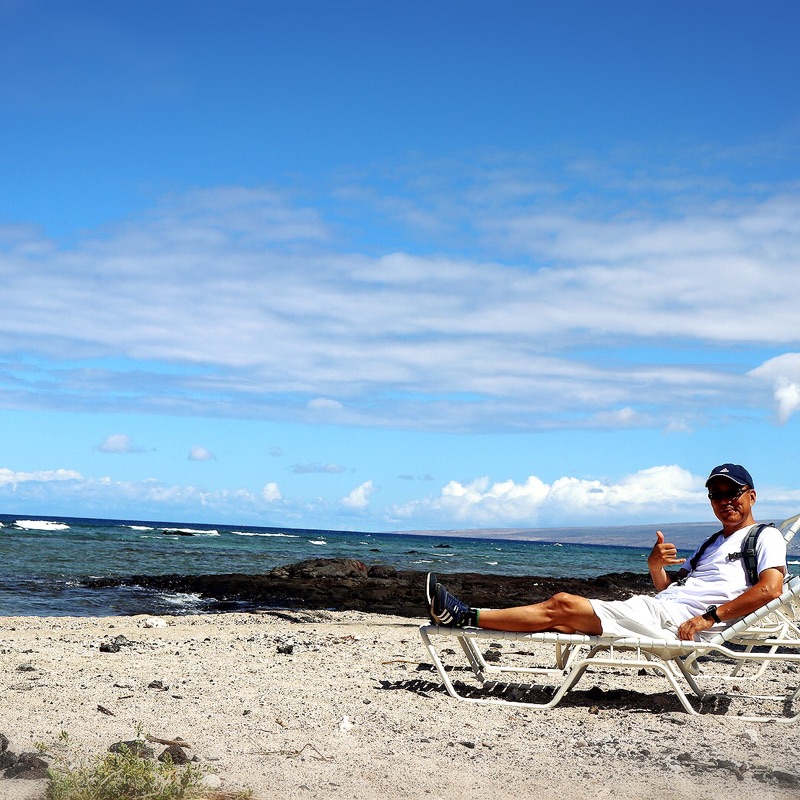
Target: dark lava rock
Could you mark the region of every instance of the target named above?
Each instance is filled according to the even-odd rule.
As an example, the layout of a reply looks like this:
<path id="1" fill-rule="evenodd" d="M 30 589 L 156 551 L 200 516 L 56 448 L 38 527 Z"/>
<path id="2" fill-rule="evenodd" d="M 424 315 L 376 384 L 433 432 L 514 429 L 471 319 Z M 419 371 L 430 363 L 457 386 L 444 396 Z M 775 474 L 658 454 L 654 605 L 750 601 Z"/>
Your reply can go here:
<path id="1" fill-rule="evenodd" d="M 373 578 L 396 578 L 398 573 L 396 568 L 386 565 L 376 565 L 369 568 L 368 577 Z"/>
<path id="2" fill-rule="evenodd" d="M 6 778 L 35 780 L 46 779 L 48 775 L 47 771 L 49 764 L 34 753 L 23 753 L 16 759 L 16 763 L 7 769 L 5 773 Z"/>
<path id="3" fill-rule="evenodd" d="M 176 765 L 180 765 L 188 763 L 191 760 L 182 747 L 176 744 L 169 745 L 159 756 L 158 761 L 165 762 L 169 760 Z"/>
<path id="4" fill-rule="evenodd" d="M 355 559 L 339 558 L 331 559 L 319 558 L 288 565 L 274 569 L 269 574 L 282 578 L 287 577 L 292 578 L 315 579 L 325 577 L 340 578 L 365 578 L 369 573 L 369 568 L 362 562 Z"/>
<path id="5" fill-rule="evenodd" d="M 232 601 L 245 602 L 253 606 L 302 609 L 354 610 L 426 619 L 428 612 L 425 599 L 425 573 L 378 566 L 369 567 L 356 559 L 313 559 L 279 567 L 266 574 L 257 575 L 239 574 L 133 576 L 124 578 L 85 579 L 82 584 L 90 589 L 121 585 L 134 585 L 161 591 L 195 593 L 206 599 L 216 600 L 220 610 Z M 525 605 L 541 601 L 561 591 L 604 600 L 625 599 L 633 594 L 653 594 L 653 587 L 648 575 L 626 572 L 607 574 L 591 579 L 511 576 L 471 573 L 439 574 L 439 579 L 455 594 L 473 606 L 491 608 Z"/>
<path id="6" fill-rule="evenodd" d="M 149 759 L 154 757 L 155 753 L 151 747 L 147 746 L 145 742 L 141 740 L 118 741 L 109 747 L 109 751 L 113 753 L 122 753 L 127 752 L 144 759 Z"/>
<path id="7" fill-rule="evenodd" d="M 9 744 L 9 740 L 4 734 L 0 733 L 0 753 L 4 753 L 7 749 Z"/>

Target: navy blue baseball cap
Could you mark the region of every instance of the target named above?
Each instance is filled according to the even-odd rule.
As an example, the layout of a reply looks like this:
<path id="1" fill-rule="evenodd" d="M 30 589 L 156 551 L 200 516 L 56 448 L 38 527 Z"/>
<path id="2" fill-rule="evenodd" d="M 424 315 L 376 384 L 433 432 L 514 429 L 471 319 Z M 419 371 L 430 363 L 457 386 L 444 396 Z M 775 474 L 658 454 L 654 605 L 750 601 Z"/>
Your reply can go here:
<path id="1" fill-rule="evenodd" d="M 754 489 L 753 480 L 749 472 L 742 466 L 737 464 L 727 463 L 718 466 L 714 468 L 706 482 L 706 488 L 713 478 L 724 478 L 741 486 L 747 486 Z"/>

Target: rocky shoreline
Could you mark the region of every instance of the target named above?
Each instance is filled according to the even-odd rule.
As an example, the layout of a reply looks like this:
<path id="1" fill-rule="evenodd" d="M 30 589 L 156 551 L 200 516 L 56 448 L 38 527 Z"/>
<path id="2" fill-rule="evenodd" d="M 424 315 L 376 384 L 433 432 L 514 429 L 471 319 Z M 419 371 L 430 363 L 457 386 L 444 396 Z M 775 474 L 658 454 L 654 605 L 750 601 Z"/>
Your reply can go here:
<path id="1" fill-rule="evenodd" d="M 425 572 L 398 570 L 389 566 L 368 566 L 356 559 L 313 559 L 279 567 L 265 574 L 139 575 L 124 577 L 86 579 L 80 583 L 87 588 L 104 588 L 116 586 L 138 586 L 157 591 L 192 593 L 213 601 L 212 610 L 241 609 L 242 605 L 278 608 L 317 610 L 356 611 L 411 617 L 427 617 L 424 596 Z M 623 572 L 603 575 L 590 579 L 514 576 L 471 573 L 439 573 L 440 579 L 458 596 L 478 607 L 501 607 L 538 602 L 561 590 L 599 599 L 625 599 L 632 594 L 653 592 L 649 575 Z"/>

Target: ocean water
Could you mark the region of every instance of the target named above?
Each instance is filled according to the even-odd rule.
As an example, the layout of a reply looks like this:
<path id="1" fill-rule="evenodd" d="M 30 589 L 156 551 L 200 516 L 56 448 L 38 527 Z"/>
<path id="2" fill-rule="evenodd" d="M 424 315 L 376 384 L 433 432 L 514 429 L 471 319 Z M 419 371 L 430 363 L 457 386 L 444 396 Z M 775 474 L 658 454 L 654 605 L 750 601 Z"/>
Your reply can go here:
<path id="1" fill-rule="evenodd" d="M 540 529 L 523 533 L 487 532 L 485 536 L 432 533 L 379 533 L 75 518 L 28 518 L 0 514 L 0 615 L 108 615 L 142 613 L 159 614 L 201 613 L 208 605 L 197 596 L 159 593 L 136 586 L 90 589 L 80 585 L 81 578 L 167 574 L 264 573 L 275 567 L 311 558 L 351 557 L 369 564 L 385 564 L 404 570 L 489 573 L 519 575 L 594 577 L 611 572 L 645 572 L 655 526 L 600 527 L 585 529 Z M 687 557 L 698 543 L 715 530 L 714 524 L 671 525 L 674 542 L 685 542 Z M 536 541 L 512 538 L 523 534 Z M 632 546 L 619 544 L 626 541 L 638 542 Z"/>

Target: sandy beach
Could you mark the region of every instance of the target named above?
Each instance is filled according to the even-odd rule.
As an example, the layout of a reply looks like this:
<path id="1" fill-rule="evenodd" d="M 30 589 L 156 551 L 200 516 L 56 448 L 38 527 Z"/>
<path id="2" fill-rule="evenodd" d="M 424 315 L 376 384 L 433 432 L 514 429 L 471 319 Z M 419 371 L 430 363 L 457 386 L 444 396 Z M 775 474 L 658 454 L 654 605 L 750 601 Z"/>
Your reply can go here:
<path id="1" fill-rule="evenodd" d="M 147 617 L 70 618 L 8 617 L 0 621 L 2 708 L 0 727 L 14 753 L 34 750 L 38 742 L 54 743 L 65 730 L 75 751 L 83 755 L 102 754 L 113 742 L 134 739 L 137 731 L 162 739 L 182 738 L 192 746 L 186 751 L 211 771 L 210 782 L 224 790 L 251 788 L 254 798 L 460 798 L 468 794 L 501 798 L 649 798 L 660 793 L 671 798 L 797 798 L 800 794 L 800 753 L 795 726 L 742 722 L 734 714 L 689 716 L 665 693 L 665 684 L 652 678 L 600 673 L 585 675 L 573 698 L 551 711 L 471 705 L 450 700 L 431 671 L 416 629 L 422 620 L 355 612 L 290 611 L 163 618 L 166 627 L 147 627 Z M 21 800 L 44 797 L 43 780 L 0 779 L 0 799 Z M 602 692 L 623 687 L 626 702 Z M 785 682 L 792 677 L 776 670 L 770 681 Z"/>

